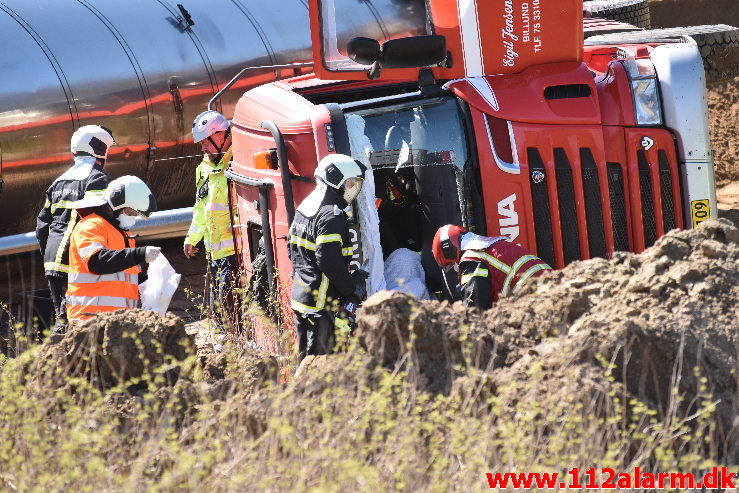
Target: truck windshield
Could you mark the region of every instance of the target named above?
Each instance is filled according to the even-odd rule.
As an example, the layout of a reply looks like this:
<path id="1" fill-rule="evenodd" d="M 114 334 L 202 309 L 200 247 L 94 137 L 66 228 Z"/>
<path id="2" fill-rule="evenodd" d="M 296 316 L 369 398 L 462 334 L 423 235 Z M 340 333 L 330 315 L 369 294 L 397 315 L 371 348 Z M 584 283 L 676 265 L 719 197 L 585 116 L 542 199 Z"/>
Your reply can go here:
<path id="1" fill-rule="evenodd" d="M 449 96 L 348 112 L 345 114 L 350 140 L 352 157 L 371 165 L 373 169 L 391 168 L 396 169 L 418 166 L 452 166 L 461 172 L 468 160 L 466 139 L 456 100 Z"/>
<path id="2" fill-rule="evenodd" d="M 372 169 L 374 198 L 379 218 L 379 233 L 381 250 L 386 260 L 395 250 L 404 249 L 419 253 L 429 291 L 443 294 L 448 299 L 454 299 L 454 294 L 446 291 L 442 273 L 433 258 L 431 244 L 436 230 L 447 223 L 461 225 L 474 229 L 474 181 L 465 128 L 457 101 L 452 97 L 447 96 L 391 104 L 381 107 L 344 110 L 352 156 Z"/>

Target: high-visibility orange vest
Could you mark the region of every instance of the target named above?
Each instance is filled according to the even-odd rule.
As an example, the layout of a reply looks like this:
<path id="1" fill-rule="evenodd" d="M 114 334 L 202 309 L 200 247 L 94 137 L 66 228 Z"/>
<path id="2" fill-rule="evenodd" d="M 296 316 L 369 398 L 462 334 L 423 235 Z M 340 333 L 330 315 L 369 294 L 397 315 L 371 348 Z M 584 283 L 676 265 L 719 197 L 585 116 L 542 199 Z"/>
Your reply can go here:
<path id="1" fill-rule="evenodd" d="M 89 269 L 88 264 L 90 257 L 101 249 L 119 250 L 136 247 L 133 239 L 125 236 L 106 220 L 95 214 L 89 214 L 76 225 L 71 236 L 69 255 L 70 263 L 66 301 L 67 316 L 69 320 L 81 320 L 89 318 L 97 313 L 136 308 L 139 301 L 138 281 L 139 265 L 135 266 L 118 273 L 101 275 L 92 273 Z"/>

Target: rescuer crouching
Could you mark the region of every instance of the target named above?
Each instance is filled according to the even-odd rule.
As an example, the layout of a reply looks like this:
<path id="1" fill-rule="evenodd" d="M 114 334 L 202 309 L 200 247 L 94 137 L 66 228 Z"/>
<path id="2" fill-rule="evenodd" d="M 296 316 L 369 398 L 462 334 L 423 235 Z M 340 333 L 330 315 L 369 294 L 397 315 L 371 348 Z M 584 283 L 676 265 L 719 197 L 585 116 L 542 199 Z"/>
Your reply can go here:
<path id="1" fill-rule="evenodd" d="M 331 154 L 321 160 L 315 171 L 316 187 L 298 207 L 289 231 L 288 253 L 293 265 L 293 277 L 291 305 L 295 315 L 295 323 L 298 341 L 298 364 L 308 355 L 328 354 L 334 346 L 334 325 L 348 329 L 351 324 L 360 300 L 356 293 L 368 275 L 362 270 L 349 271 L 352 249 L 347 226 L 348 217 L 345 211 L 361 191 L 366 166 L 348 156 L 340 154 Z"/>
<path id="2" fill-rule="evenodd" d="M 126 231 L 135 224 L 137 216 L 146 219 L 156 210 L 156 202 L 148 186 L 136 176 L 124 176 L 110 182 L 102 195 L 89 194 L 71 205 L 81 218 L 72 232 L 69 251 L 70 267 L 66 300 L 67 317 L 71 321 L 87 319 L 99 313 L 139 307 L 139 282 L 140 264 L 153 261 L 162 251 L 158 246 L 136 247 L 134 239 Z"/>
<path id="3" fill-rule="evenodd" d="M 451 269 L 457 269 L 459 277 L 459 286 L 463 300 L 467 305 L 484 310 L 489 309 L 498 299 L 501 294 L 516 293 L 531 279 L 539 276 L 551 268 L 548 264 L 519 245 L 509 241 L 507 237 L 487 237 L 474 234 L 459 226 L 453 225 L 444 225 L 436 232 L 432 245 L 433 254 L 437 263 L 446 273 Z"/>

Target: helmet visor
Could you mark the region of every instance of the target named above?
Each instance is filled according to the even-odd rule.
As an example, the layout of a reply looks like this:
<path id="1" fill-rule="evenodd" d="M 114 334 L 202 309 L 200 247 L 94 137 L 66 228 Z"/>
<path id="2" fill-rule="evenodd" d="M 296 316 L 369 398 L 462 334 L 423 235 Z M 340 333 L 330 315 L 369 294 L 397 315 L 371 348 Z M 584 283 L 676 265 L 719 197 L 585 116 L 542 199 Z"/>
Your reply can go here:
<path id="1" fill-rule="evenodd" d="M 363 184 L 364 179 L 356 177 L 348 179 L 347 180 L 344 185 L 344 198 L 348 204 L 354 201 L 361 191 Z"/>

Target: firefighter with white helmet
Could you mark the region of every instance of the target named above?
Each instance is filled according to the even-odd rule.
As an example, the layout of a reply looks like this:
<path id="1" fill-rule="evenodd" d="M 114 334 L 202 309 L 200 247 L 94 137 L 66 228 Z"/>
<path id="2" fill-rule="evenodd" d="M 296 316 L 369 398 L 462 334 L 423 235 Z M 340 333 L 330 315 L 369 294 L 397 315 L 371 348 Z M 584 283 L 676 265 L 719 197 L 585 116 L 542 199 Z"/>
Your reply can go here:
<path id="1" fill-rule="evenodd" d="M 359 300 L 353 299 L 358 283 L 366 279 L 366 272 L 358 270 L 350 273 L 349 264 L 352 253 L 352 245 L 348 234 L 347 223 L 348 218 L 345 211 L 361 191 L 366 167 L 351 157 L 341 154 L 330 154 L 322 159 L 315 171 L 316 187 L 298 207 L 289 231 L 288 253 L 293 265 L 293 280 L 291 303 L 295 316 L 295 323 L 298 339 L 298 357 L 300 362 L 306 355 L 330 353 L 335 314 L 348 305 L 354 307 Z"/>
<path id="2" fill-rule="evenodd" d="M 196 170 L 196 195 L 192 221 L 183 246 L 184 255 L 189 259 L 198 252 L 197 244 L 202 240 L 208 257 L 211 277 L 210 290 L 210 306 L 212 313 L 219 303 L 224 306 L 229 305 L 237 270 L 237 266 L 228 195 L 228 185 L 225 173 L 232 156 L 231 146 L 230 123 L 223 115 L 216 111 L 208 110 L 197 116 L 193 123 L 192 132 L 195 143 L 199 143 L 204 154 L 202 161 Z"/>
<path id="3" fill-rule="evenodd" d="M 449 224 L 438 229 L 433 239 L 432 246 L 433 255 L 438 265 L 446 272 L 453 268 L 458 271 L 460 288 L 463 300 L 466 304 L 484 310 L 490 308 L 498 299 L 501 294 L 516 293 L 532 278 L 538 277 L 552 268 L 542 260 L 519 245 L 510 241 L 507 237 L 486 237 L 469 232 L 463 227 Z"/>
<path id="4" fill-rule="evenodd" d="M 112 131 L 102 125 L 84 125 L 74 132 L 71 138 L 70 148 L 74 160 L 72 166 L 56 179 L 46 191 L 44 204 L 37 218 L 36 234 L 44 261 L 44 269 L 48 283 L 54 308 L 55 330 L 62 331 L 66 324 L 66 313 L 64 303 L 64 295 L 67 289 L 67 282 L 69 270 L 69 238 L 78 218 L 76 211 L 69 205 L 73 202 L 81 199 L 86 195 L 102 195 L 110 180 L 103 169 L 110 149 L 115 143 Z"/>
<path id="5" fill-rule="evenodd" d="M 98 313 L 139 307 L 140 264 L 153 261 L 161 252 L 161 248 L 152 246 L 136 247 L 134 239 L 127 232 L 140 216 L 145 221 L 156 209 L 156 201 L 148 186 L 136 176 L 123 176 L 110 182 L 103 194 L 88 194 L 82 199 L 69 205 L 81 216 L 71 235 L 69 256 L 70 264 L 66 303 L 67 316 L 70 321 L 90 318 Z"/>

